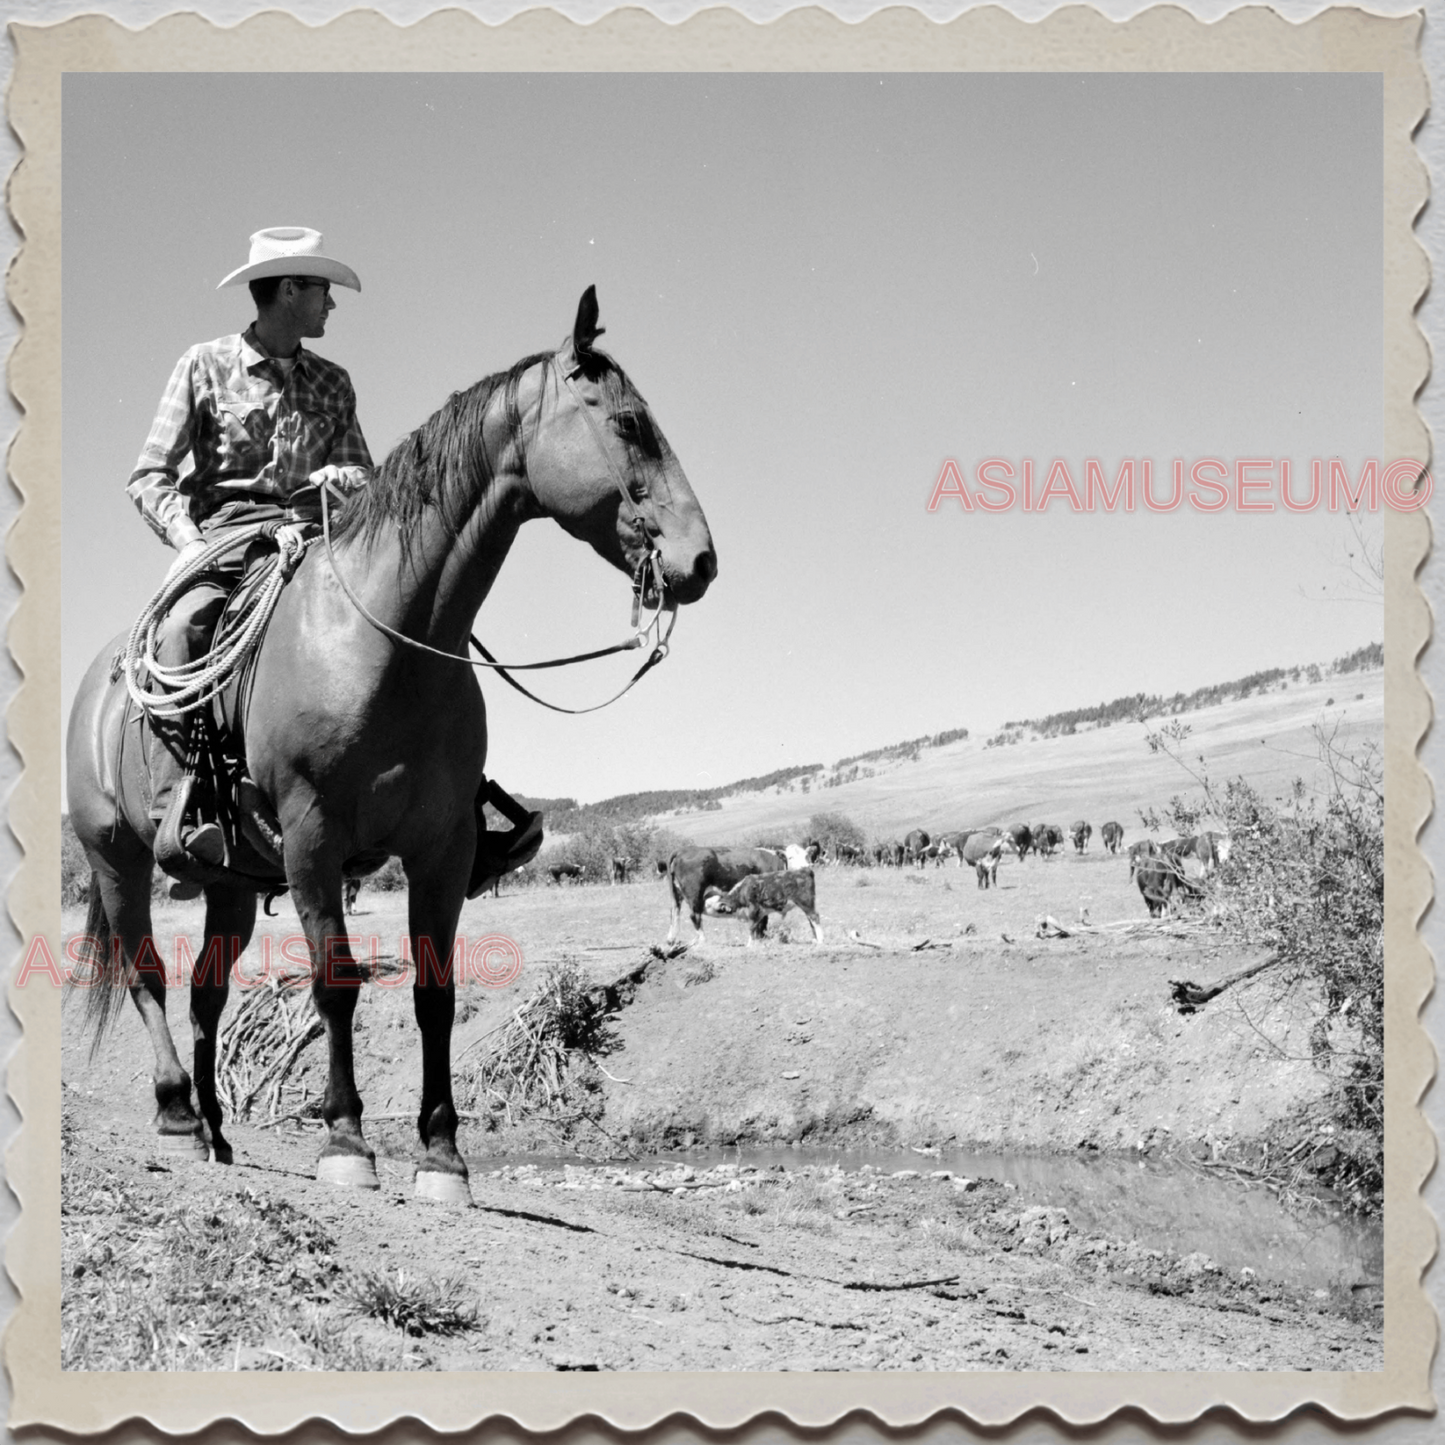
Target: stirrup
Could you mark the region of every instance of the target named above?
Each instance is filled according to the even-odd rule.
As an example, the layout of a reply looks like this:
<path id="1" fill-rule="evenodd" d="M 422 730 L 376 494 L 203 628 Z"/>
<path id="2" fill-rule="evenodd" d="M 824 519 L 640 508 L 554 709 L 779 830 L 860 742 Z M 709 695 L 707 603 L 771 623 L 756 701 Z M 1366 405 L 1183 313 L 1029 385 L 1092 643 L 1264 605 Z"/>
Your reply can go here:
<path id="1" fill-rule="evenodd" d="M 479 832 L 466 898 L 470 901 L 491 888 L 499 878 L 524 866 L 535 858 L 542 845 L 544 834 L 544 818 L 541 812 L 525 813 L 525 821 L 506 834 Z M 499 847 L 485 846 L 493 839 Z"/>
<path id="2" fill-rule="evenodd" d="M 183 839 L 182 828 L 196 780 L 195 774 L 187 773 L 176 783 L 171 800 L 157 833 L 154 849 L 157 864 L 167 873 L 182 878 L 196 865 L 214 868 L 223 867 L 226 860 L 224 838 L 221 830 L 216 823 L 203 823 Z"/>

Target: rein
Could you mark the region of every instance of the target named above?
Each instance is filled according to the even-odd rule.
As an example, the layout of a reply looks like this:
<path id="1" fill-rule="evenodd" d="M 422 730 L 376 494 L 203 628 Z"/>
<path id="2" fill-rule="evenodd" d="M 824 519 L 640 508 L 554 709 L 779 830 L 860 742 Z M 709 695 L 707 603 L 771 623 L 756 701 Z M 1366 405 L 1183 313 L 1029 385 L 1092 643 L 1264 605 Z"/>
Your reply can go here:
<path id="1" fill-rule="evenodd" d="M 348 600 L 369 624 L 395 641 L 413 649 L 475 667 L 490 668 L 518 692 L 539 705 L 560 713 L 579 715 L 602 709 L 624 696 L 641 678 L 668 655 L 670 638 L 676 622 L 677 606 L 667 596 L 660 551 L 654 547 L 646 551 L 633 573 L 631 618 L 634 634 L 622 642 L 597 650 L 555 659 L 526 663 L 499 663 L 472 633 L 467 640 L 483 660 L 444 651 L 409 637 L 378 619 L 358 598 L 343 575 L 334 554 L 329 507 L 332 486 L 328 481 L 319 487 L 323 535 L 330 566 Z M 509 675 L 512 671 L 543 670 L 583 662 L 642 647 L 654 632 L 657 638 L 647 659 L 626 684 L 610 698 L 587 708 L 566 708 L 542 700 Z M 606 464 L 635 531 L 645 540 L 647 535 L 641 514 L 629 495 L 625 481 L 605 445 L 599 429 L 573 382 L 573 374 L 558 367 L 558 375 L 572 394 Z M 653 598 L 656 604 L 645 624 L 638 627 L 643 605 L 650 605 Z M 669 614 L 666 629 L 660 628 L 663 612 Z"/>

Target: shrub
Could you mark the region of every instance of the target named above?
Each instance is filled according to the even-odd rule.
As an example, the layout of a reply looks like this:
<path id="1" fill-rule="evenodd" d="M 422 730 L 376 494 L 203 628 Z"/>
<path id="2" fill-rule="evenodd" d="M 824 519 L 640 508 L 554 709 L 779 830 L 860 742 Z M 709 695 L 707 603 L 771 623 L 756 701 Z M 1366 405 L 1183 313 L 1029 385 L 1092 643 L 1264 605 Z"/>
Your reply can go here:
<path id="1" fill-rule="evenodd" d="M 838 845 L 845 845 L 861 850 L 866 846 L 863 830 L 844 814 L 833 812 L 814 814 L 808 822 L 808 838 L 818 840 L 829 855 L 836 856 Z"/>

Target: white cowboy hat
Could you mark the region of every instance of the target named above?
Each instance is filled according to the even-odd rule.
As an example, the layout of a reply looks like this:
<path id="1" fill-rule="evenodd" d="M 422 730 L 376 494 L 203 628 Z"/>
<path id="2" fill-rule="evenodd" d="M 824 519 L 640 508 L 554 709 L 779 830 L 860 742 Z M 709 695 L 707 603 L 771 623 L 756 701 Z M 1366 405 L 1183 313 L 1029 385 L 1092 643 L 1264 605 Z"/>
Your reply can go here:
<path id="1" fill-rule="evenodd" d="M 217 289 L 262 278 L 281 276 L 314 276 L 360 291 L 360 281 L 353 269 L 321 253 L 323 239 L 320 232 L 304 227 L 273 227 L 257 231 L 250 237 L 250 258 L 247 264 L 233 271 L 220 282 Z"/>

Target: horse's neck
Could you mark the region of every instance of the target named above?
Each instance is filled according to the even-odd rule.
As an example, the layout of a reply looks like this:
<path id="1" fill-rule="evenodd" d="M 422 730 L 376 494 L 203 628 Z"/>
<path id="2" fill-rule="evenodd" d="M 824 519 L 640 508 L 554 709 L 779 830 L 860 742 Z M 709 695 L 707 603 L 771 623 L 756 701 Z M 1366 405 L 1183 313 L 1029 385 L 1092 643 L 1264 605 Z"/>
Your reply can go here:
<path id="1" fill-rule="evenodd" d="M 434 509 L 427 512 L 407 549 L 395 535 L 381 539 L 368 548 L 349 549 L 349 557 L 339 559 L 350 580 L 362 573 L 361 587 L 353 586 L 377 620 L 427 646 L 454 653 L 463 651 L 477 613 L 494 583 L 527 512 L 517 478 L 495 476 L 486 494 L 453 536 Z"/>

